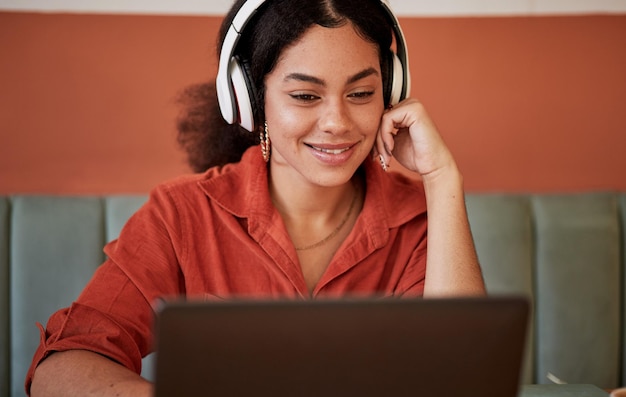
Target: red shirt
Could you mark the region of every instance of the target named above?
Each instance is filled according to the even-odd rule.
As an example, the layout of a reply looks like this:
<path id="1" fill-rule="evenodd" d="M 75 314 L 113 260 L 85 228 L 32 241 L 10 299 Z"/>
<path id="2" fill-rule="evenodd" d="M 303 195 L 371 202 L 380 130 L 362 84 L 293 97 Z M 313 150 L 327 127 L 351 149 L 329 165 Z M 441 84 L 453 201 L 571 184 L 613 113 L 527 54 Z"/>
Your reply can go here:
<path id="1" fill-rule="evenodd" d="M 203 299 L 224 299 L 230 297 L 285 298 L 304 299 L 326 296 L 366 295 L 389 296 L 422 296 L 426 265 L 426 203 L 422 184 L 396 173 L 384 173 L 378 164 L 368 160 L 364 162 L 366 187 L 364 206 L 353 229 L 335 255 L 311 294 L 308 290 L 299 265 L 296 252 L 281 218 L 269 197 L 267 168 L 256 145 L 245 153 L 241 162 L 211 169 L 203 174 L 186 176 L 158 186 L 151 193 L 148 202 L 130 218 L 117 239 L 104 247 L 108 259 L 98 270 L 79 298 L 69 308 L 58 311 L 50 318 L 26 380 L 28 390 L 35 366 L 51 352 L 73 349 L 84 349 L 102 354 L 139 373 L 141 369 L 141 358 L 151 352 L 152 338 L 153 305 L 159 298 L 183 295 Z"/>

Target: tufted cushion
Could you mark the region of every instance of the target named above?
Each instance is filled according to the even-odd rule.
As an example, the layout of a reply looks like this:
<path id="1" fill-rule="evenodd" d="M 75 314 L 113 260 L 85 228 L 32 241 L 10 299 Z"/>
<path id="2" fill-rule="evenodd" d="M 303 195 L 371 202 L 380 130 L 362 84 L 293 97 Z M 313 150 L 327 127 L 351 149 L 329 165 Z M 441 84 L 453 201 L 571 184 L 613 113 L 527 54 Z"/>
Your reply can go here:
<path id="1" fill-rule="evenodd" d="M 35 323 L 39 322 L 45 325 L 49 316 L 59 308 L 68 306 L 79 294 L 97 267 L 103 260 L 102 252 L 93 248 L 103 245 L 104 239 L 104 224 L 102 199 L 92 197 L 71 197 L 19 196 L 13 199 L 12 212 L 10 289 L 11 309 L 11 387 L 14 396 L 23 395 L 23 382 L 34 352 L 40 339 Z"/>
<path id="2" fill-rule="evenodd" d="M 8 353 L 10 348 L 9 329 L 9 253 L 8 249 L 9 245 L 9 200 L 0 196 L 0 396 L 5 396 L 9 395 L 9 390 L 10 366 Z"/>
<path id="3" fill-rule="evenodd" d="M 489 294 L 514 293 L 521 294 L 533 299 L 533 257 L 532 252 L 534 244 L 533 238 L 531 209 L 529 200 L 526 196 L 518 195 L 484 194 L 467 195 L 468 215 L 487 289 Z M 522 376 L 522 383 L 532 383 L 534 376 L 534 336 L 532 331 L 534 324 L 532 315 L 529 324 L 529 331 L 527 335 L 527 344 Z"/>
<path id="4" fill-rule="evenodd" d="M 549 372 L 569 382 L 596 384 L 601 387 L 609 387 L 619 382 L 621 296 L 620 265 L 620 227 L 617 196 L 613 194 L 592 194 L 535 196 L 532 201 L 536 232 L 536 275 L 535 286 L 537 334 L 537 358 L 536 379 L 539 384 L 547 382 L 545 376 Z"/>

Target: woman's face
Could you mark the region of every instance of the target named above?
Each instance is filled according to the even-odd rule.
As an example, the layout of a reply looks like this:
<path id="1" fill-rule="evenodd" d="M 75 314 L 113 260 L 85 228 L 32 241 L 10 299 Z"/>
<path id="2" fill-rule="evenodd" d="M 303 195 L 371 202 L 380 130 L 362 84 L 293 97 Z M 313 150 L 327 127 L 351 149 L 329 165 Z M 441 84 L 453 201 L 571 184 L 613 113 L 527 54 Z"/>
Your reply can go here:
<path id="1" fill-rule="evenodd" d="M 271 141 L 271 178 L 284 178 L 292 184 L 307 183 L 323 186 L 336 186 L 347 182 L 370 152 L 374 143 L 384 107 L 382 82 L 378 51 L 376 45 L 365 40 L 356 33 L 351 24 L 336 28 L 326 28 L 316 25 L 308 30 L 297 42 L 283 51 L 274 70 L 266 76 L 265 114 Z"/>

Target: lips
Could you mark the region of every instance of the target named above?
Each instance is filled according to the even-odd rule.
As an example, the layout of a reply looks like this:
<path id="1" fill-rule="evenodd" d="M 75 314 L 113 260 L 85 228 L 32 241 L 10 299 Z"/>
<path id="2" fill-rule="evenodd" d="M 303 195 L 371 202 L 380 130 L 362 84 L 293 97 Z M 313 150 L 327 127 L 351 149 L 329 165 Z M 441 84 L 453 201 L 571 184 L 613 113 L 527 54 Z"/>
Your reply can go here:
<path id="1" fill-rule="evenodd" d="M 321 148 L 313 146 L 309 146 L 315 150 L 325 153 L 330 154 L 337 155 L 342 153 L 345 152 L 351 148 L 349 147 L 348 147 L 341 149 L 331 149 Z"/>
<path id="2" fill-rule="evenodd" d="M 351 161 L 351 159 L 355 152 L 356 143 L 352 142 L 353 143 L 331 144 L 305 144 L 309 149 L 311 154 L 322 164 L 329 166 L 342 166 Z"/>
<path id="3" fill-rule="evenodd" d="M 352 144 L 348 145 L 347 146 L 343 145 L 339 147 L 335 146 L 331 147 L 326 146 L 326 147 L 319 146 L 308 144 L 306 145 L 317 151 L 333 155 L 337 155 L 341 154 L 350 150 L 353 146 Z"/>

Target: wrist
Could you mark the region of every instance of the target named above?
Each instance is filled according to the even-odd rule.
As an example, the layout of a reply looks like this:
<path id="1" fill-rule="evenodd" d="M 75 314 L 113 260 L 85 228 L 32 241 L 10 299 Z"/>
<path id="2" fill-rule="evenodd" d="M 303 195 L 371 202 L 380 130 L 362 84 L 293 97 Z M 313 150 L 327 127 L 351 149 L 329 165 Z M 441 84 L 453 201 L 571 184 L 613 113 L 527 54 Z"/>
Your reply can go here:
<path id="1" fill-rule="evenodd" d="M 440 168 L 427 174 L 422 175 L 422 180 L 426 193 L 440 193 L 448 195 L 455 195 L 458 193 L 463 193 L 463 177 L 456 164 L 453 163 L 445 167 Z"/>

